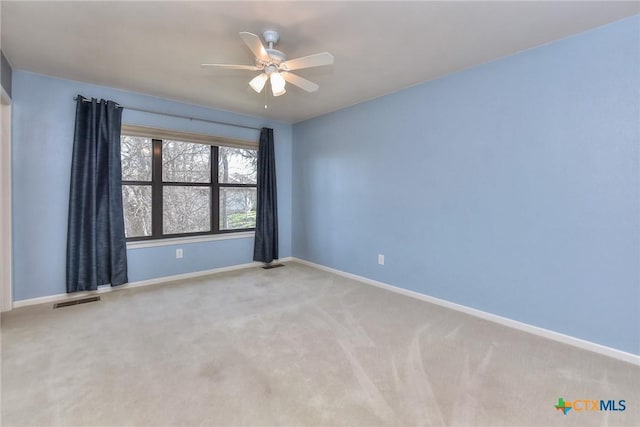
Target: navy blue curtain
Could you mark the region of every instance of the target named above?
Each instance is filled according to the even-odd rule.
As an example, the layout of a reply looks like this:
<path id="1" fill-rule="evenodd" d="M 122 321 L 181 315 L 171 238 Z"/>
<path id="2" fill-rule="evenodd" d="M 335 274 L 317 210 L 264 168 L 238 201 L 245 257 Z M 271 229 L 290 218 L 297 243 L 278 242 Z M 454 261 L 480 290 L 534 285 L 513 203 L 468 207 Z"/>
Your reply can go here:
<path id="1" fill-rule="evenodd" d="M 269 263 L 278 258 L 278 237 L 276 180 L 275 159 L 273 129 L 264 128 L 261 130 L 258 151 L 257 174 L 257 203 L 256 224 L 254 248 L 254 254 L 253 259 L 256 261 Z"/>
<path id="2" fill-rule="evenodd" d="M 115 102 L 95 99 L 87 100 L 79 95 L 77 99 L 75 130 L 72 160 L 67 243 L 67 292 L 96 290 L 98 286 L 108 284 L 114 287 L 128 282 L 127 270 L 126 247 L 122 199 L 120 140 L 122 109 Z"/>

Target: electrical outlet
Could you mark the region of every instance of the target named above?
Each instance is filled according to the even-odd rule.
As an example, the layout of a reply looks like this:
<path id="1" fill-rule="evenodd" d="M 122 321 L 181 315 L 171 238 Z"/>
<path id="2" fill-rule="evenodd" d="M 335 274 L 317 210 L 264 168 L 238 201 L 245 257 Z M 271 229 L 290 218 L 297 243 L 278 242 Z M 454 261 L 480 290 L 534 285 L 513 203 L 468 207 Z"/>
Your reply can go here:
<path id="1" fill-rule="evenodd" d="M 384 265 L 384 254 L 378 254 L 378 264 L 380 265 Z"/>
<path id="2" fill-rule="evenodd" d="M 180 259 L 183 258 L 183 250 L 181 247 L 180 249 L 176 249 L 176 259 Z"/>

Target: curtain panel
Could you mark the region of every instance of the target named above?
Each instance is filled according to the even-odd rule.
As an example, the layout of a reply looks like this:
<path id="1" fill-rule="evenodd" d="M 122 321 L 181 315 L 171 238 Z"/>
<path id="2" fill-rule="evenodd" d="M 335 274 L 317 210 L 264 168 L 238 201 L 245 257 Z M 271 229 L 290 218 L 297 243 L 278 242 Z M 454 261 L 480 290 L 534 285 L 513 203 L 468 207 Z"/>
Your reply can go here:
<path id="1" fill-rule="evenodd" d="M 278 233 L 276 177 L 274 144 L 273 129 L 263 128 L 260 134 L 258 153 L 257 174 L 257 205 L 254 250 L 254 261 L 269 263 L 278 258 Z"/>
<path id="2" fill-rule="evenodd" d="M 122 108 L 112 101 L 92 99 L 88 100 L 79 95 L 77 99 L 75 129 L 72 159 L 67 242 L 67 292 L 96 290 L 98 286 L 109 284 L 114 287 L 128 282 L 126 248 L 122 197 L 120 143 Z"/>

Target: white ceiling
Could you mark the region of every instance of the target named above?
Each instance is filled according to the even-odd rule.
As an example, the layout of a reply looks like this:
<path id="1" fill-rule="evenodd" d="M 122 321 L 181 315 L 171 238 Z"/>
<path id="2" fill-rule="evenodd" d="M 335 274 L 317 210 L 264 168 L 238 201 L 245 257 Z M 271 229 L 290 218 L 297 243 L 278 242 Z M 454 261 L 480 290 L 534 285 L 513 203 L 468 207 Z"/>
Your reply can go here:
<path id="1" fill-rule="evenodd" d="M 297 122 L 386 94 L 463 69 L 593 28 L 640 12 L 640 2 L 587 1 L 523 2 L 219 2 L 17 2 L 2 0 L 1 5 L 1 48 L 14 68 L 139 92 L 201 105 L 289 122 Z M 335 55 L 335 65 L 299 71 L 300 75 L 319 84 L 320 91 L 310 94 L 288 84 L 287 94 L 278 98 L 269 97 L 269 109 L 264 109 L 264 94 L 257 94 L 248 87 L 248 82 L 257 72 L 202 69 L 198 64 L 205 62 L 253 64 L 253 56 L 237 35 L 239 31 L 261 34 L 266 28 L 280 31 L 281 42 L 276 46 L 291 58 L 326 51 Z"/>

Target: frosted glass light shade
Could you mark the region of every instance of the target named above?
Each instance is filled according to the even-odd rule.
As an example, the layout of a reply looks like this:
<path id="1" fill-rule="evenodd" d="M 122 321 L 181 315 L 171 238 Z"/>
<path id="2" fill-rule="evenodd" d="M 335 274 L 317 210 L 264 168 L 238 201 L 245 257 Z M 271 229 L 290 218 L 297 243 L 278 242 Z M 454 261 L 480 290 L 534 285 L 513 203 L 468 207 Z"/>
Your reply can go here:
<path id="1" fill-rule="evenodd" d="M 282 76 L 279 72 L 274 72 L 270 74 L 270 79 L 272 90 L 273 96 L 276 97 L 282 95 L 286 93 L 285 86 L 286 82 Z"/>
<path id="2" fill-rule="evenodd" d="M 253 90 L 254 90 L 258 93 L 260 93 L 263 89 L 268 77 L 265 73 L 261 73 L 250 81 L 249 84 Z"/>

